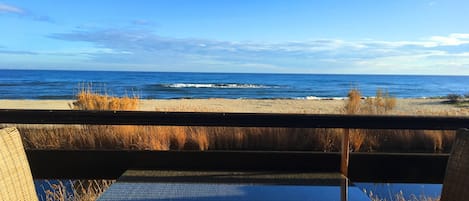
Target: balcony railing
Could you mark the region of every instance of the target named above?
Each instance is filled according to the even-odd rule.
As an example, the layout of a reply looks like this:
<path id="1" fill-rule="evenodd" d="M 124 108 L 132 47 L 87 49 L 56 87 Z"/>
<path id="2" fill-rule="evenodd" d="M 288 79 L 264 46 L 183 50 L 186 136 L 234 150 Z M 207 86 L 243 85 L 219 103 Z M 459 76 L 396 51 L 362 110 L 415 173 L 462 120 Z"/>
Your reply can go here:
<path id="1" fill-rule="evenodd" d="M 373 153 L 349 153 L 348 129 L 399 129 L 422 130 L 452 130 L 469 127 L 469 117 L 404 116 L 337 115 L 295 114 L 219 113 L 165 112 L 119 111 L 28 110 L 14 110 L 2 109 L 0 113 L 0 124 L 75 124 L 98 125 L 150 125 L 240 127 L 275 127 L 298 128 L 340 128 L 345 129 L 341 153 L 311 152 L 246 151 L 153 151 L 113 150 L 26 150 L 34 177 L 51 179 L 58 178 L 81 179 L 114 179 L 120 176 L 126 169 L 159 169 L 182 170 L 226 170 L 241 171 L 245 170 L 254 171 L 258 170 L 285 171 L 340 172 L 346 174 L 352 181 L 381 182 L 391 182 L 442 183 L 448 154 Z"/>

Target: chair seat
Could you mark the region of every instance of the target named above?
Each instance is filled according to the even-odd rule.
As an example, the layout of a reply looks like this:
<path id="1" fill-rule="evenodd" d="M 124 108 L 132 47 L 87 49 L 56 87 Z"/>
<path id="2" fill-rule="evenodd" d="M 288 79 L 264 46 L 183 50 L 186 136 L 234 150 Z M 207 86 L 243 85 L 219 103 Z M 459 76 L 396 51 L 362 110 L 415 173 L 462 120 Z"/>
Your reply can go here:
<path id="1" fill-rule="evenodd" d="M 461 129 L 457 131 L 457 132 L 455 141 L 453 145 L 452 150 L 448 162 L 442 190 L 441 201 L 461 201 L 469 199 L 469 130 L 465 129 Z"/>
<path id="2" fill-rule="evenodd" d="M 33 201 L 38 200 L 32 176 L 27 158 L 24 149 L 19 132 L 15 127 L 6 128 L 0 129 L 0 201 L 9 201 L 18 200 Z"/>

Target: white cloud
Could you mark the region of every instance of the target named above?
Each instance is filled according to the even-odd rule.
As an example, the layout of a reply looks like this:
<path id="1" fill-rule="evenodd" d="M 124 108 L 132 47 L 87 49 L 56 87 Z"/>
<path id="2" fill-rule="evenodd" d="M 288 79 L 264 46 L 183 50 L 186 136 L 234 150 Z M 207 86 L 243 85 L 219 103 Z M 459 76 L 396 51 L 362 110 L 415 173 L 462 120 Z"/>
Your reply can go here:
<path id="1" fill-rule="evenodd" d="M 25 13 L 23 9 L 13 6 L 1 3 L 0 4 L 0 14 L 1 12 L 8 13 L 12 13 L 21 14 Z"/>
<path id="2" fill-rule="evenodd" d="M 27 19 L 37 21 L 45 22 L 54 23 L 54 21 L 51 17 L 44 15 L 39 15 L 24 9 L 14 6 L 1 3 L 0 4 L 0 14 L 4 13 L 9 14 L 15 15 L 20 18 L 23 19 Z"/>
<path id="3" fill-rule="evenodd" d="M 435 43 L 435 46 L 458 46 L 464 44 L 469 44 L 469 34 L 454 33 L 456 34 L 451 34 L 448 36 L 434 36 L 430 37 L 430 40 Z"/>
<path id="4" fill-rule="evenodd" d="M 460 38 L 469 39 L 469 34 L 465 33 L 452 33 L 454 34 L 450 34 L 450 37 Z"/>

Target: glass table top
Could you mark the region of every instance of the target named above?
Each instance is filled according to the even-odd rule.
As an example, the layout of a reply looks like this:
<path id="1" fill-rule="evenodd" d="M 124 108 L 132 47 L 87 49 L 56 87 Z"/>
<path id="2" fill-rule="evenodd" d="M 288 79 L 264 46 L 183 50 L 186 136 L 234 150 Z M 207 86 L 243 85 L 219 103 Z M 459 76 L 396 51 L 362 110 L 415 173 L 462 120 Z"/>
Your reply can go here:
<path id="1" fill-rule="evenodd" d="M 370 200 L 362 190 L 348 182 L 348 179 L 339 174 L 293 173 L 253 172 L 201 172 L 167 171 L 141 171 L 132 170 L 124 173 L 119 180 L 108 189 L 103 194 L 98 200 L 105 201 L 112 200 L 123 201 L 132 200 L 145 201 L 149 200 L 170 201 L 264 201 L 299 201 L 303 200 L 318 201 L 340 201 L 344 200 L 353 201 L 361 201 Z"/>

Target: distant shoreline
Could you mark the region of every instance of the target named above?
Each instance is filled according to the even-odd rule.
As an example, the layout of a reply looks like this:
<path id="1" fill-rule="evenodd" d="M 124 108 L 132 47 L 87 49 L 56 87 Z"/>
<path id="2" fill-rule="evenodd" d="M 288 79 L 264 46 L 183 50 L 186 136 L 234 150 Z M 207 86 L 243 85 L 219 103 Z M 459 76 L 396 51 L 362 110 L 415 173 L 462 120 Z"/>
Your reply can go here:
<path id="1" fill-rule="evenodd" d="M 229 99 L 212 98 L 208 99 L 141 99 L 139 110 L 144 111 L 174 111 L 197 112 L 241 112 L 264 113 L 297 113 L 320 114 L 341 114 L 347 100 L 337 99 L 320 100 L 314 99 L 310 100 L 306 99 Z M 457 108 L 449 104 L 443 102 L 447 99 L 397 98 L 397 106 L 390 114 L 436 114 L 447 113 L 451 116 L 451 113 L 469 109 L 465 108 Z M 58 110 L 69 110 L 74 100 L 26 100 L 0 99 L 0 109 L 35 109 Z"/>

